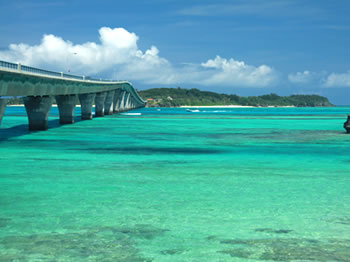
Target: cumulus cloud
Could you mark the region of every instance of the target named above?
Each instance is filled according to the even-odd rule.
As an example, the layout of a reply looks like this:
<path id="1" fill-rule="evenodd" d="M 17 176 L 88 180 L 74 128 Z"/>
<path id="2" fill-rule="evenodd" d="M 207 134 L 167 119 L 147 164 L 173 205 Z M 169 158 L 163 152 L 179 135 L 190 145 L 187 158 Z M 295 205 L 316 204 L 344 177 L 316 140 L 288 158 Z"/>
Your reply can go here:
<path id="1" fill-rule="evenodd" d="M 202 68 L 213 69 L 206 79 L 203 79 L 202 83 L 206 85 L 210 85 L 217 84 L 225 85 L 230 84 L 236 86 L 245 86 L 264 87 L 270 85 L 274 83 L 277 77 L 275 71 L 271 67 L 264 65 L 257 67 L 245 64 L 243 61 L 237 61 L 232 58 L 228 60 L 217 55 L 215 59 L 210 59 L 206 62 L 201 64 Z"/>
<path id="2" fill-rule="evenodd" d="M 314 76 L 314 74 L 306 70 L 307 71 L 302 72 L 292 73 L 288 75 L 288 80 L 293 83 L 298 84 L 302 84 L 309 83 L 313 80 Z"/>
<path id="3" fill-rule="evenodd" d="M 327 87 L 350 87 L 350 69 L 348 72 L 344 73 L 333 73 L 329 75 L 325 81 L 324 86 Z"/>
<path id="4" fill-rule="evenodd" d="M 75 44 L 52 34 L 44 35 L 40 44 L 31 46 L 23 43 L 10 45 L 8 50 L 0 51 L 0 59 L 53 70 L 66 72 L 68 70 L 75 74 L 86 75 L 104 76 L 116 79 L 138 80 L 146 84 L 184 84 L 215 85 L 235 87 L 262 87 L 269 86 L 275 83 L 277 79 L 277 74 L 274 69 L 266 65 L 255 66 L 231 59 L 222 58 L 218 56 L 214 59 L 210 59 L 200 64 L 184 64 L 180 66 L 174 66 L 166 59 L 160 56 L 157 46 L 152 46 L 145 51 L 140 50 L 137 44 L 139 39 L 137 35 L 122 28 L 114 28 L 102 27 L 99 31 L 100 43 L 88 42 L 81 44 Z"/>
<path id="5" fill-rule="evenodd" d="M 6 60 L 18 62 L 39 67 L 48 65 L 56 70 L 60 69 L 63 71 L 67 70 L 68 68 L 77 73 L 96 74 L 113 69 L 114 66 L 117 67 L 127 63 L 131 60 L 140 60 L 147 63 L 155 64 L 163 62 L 163 59 L 159 58 L 153 47 L 144 53 L 138 49 L 137 44 L 138 38 L 135 33 L 131 33 L 122 28 L 111 29 L 103 26 L 99 31 L 100 39 L 100 43 L 89 42 L 75 45 L 71 41 L 66 41 L 59 37 L 51 34 L 44 35 L 40 44 L 32 46 L 25 44 L 10 44 L 9 50 L 0 52 L 0 58 Z M 152 53 L 152 62 L 149 58 Z"/>

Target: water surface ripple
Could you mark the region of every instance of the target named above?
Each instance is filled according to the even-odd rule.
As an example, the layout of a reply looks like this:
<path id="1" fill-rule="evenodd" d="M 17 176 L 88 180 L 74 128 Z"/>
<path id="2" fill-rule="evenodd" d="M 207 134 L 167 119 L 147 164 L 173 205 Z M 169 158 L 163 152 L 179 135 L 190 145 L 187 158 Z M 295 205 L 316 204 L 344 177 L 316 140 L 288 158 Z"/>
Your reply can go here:
<path id="1" fill-rule="evenodd" d="M 189 261 L 193 262 L 234 261 L 350 261 L 350 135 L 346 135 L 342 127 L 350 108 L 268 108 L 202 109 L 198 112 L 188 112 L 184 109 L 164 108 L 146 108 L 133 111 L 143 113 L 137 116 L 115 115 L 88 121 L 78 121 L 73 125 L 59 126 L 57 108 L 52 109 L 49 124 L 49 130 L 45 132 L 28 132 L 24 107 L 8 107 L 2 122 L 0 133 L 0 261 L 58 261 L 62 262 L 109 261 Z"/>

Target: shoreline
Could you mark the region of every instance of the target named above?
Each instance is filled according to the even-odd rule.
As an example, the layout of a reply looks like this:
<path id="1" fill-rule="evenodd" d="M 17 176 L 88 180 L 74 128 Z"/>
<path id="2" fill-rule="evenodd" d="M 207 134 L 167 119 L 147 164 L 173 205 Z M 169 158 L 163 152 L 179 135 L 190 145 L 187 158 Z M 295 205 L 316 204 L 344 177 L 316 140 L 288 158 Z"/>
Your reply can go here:
<path id="1" fill-rule="evenodd" d="M 219 105 L 217 106 L 179 106 L 179 108 L 293 108 L 296 106 L 253 106 L 235 105 Z"/>
<path id="2" fill-rule="evenodd" d="M 253 106 L 235 105 L 218 105 L 214 106 L 210 105 L 212 106 L 184 106 L 172 107 L 175 108 L 294 108 L 298 106 Z M 16 105 L 7 105 L 7 107 L 24 107 L 24 104 L 18 104 Z M 350 106 L 331 106 L 334 107 L 350 107 Z M 52 107 L 57 107 L 57 104 L 53 104 Z M 80 103 L 75 106 L 77 107 L 81 107 Z M 319 107 L 328 107 L 326 106 L 316 106 Z M 311 107 L 309 106 L 302 106 L 305 107 Z M 148 108 L 154 108 L 152 107 L 145 107 Z M 153 107 L 156 108 L 160 108 L 158 107 Z M 95 105 L 92 106 L 95 107 Z"/>
<path id="3" fill-rule="evenodd" d="M 219 105 L 215 106 L 215 105 L 213 106 L 179 106 L 179 108 L 252 108 L 255 106 L 251 106 L 237 105 Z"/>

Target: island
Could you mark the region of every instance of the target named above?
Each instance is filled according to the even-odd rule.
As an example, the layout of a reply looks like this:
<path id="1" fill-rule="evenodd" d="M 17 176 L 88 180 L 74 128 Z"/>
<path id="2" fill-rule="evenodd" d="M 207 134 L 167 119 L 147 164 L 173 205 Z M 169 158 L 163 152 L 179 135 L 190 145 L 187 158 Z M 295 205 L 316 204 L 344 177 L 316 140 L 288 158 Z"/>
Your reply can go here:
<path id="1" fill-rule="evenodd" d="M 333 106 L 326 97 L 318 95 L 300 95 L 280 96 L 274 93 L 260 96 L 251 96 L 245 97 L 234 94 L 223 94 L 207 91 L 202 91 L 198 89 L 186 89 L 178 87 L 179 88 L 155 88 L 144 90 L 139 90 L 138 92 L 143 99 L 148 101 L 146 107 L 169 107 L 192 106 L 242 106 L 265 107 L 271 106 L 276 107 L 282 106 L 287 107 L 287 106 L 300 107 L 328 107 Z"/>
<path id="2" fill-rule="evenodd" d="M 147 101 L 146 107 L 177 107 L 186 106 L 190 107 L 221 106 L 239 106 L 262 107 L 329 107 L 334 106 L 329 102 L 328 98 L 318 95 L 300 95 L 280 96 L 275 93 L 258 96 L 250 96 L 246 97 L 233 94 L 229 94 L 217 93 L 209 91 L 203 91 L 194 88 L 188 89 L 177 87 L 179 88 L 155 88 L 144 90 L 137 90 L 138 94 L 145 100 Z M 19 105 L 23 104 L 23 99 L 19 97 L 9 100 L 9 105 Z M 55 99 L 52 104 L 56 104 Z"/>

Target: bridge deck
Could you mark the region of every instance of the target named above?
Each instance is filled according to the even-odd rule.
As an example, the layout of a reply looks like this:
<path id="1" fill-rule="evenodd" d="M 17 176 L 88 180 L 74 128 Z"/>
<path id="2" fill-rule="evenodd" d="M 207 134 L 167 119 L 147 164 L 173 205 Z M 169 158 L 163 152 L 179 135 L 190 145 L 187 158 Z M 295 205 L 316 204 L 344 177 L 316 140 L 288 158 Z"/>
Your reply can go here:
<path id="1" fill-rule="evenodd" d="M 92 108 L 95 103 L 95 117 L 107 115 L 145 106 L 146 102 L 140 97 L 130 82 L 126 81 L 116 81 L 92 79 L 88 77 L 65 74 L 3 61 L 0 61 L 0 124 L 9 98 L 16 97 L 22 97 L 25 105 L 28 117 L 30 130 L 47 130 L 48 116 L 55 96 L 59 111 L 61 124 L 74 123 L 74 109 L 77 103 L 81 104 L 82 120 L 92 119 Z"/>
<path id="2" fill-rule="evenodd" d="M 138 94 L 130 82 L 126 81 L 101 80 L 83 76 L 78 76 L 55 72 L 8 62 L 0 61 L 0 96 L 34 96 L 57 95 L 62 95 L 79 94 L 100 92 L 120 89 L 128 92 L 140 103 L 146 103 Z"/>

